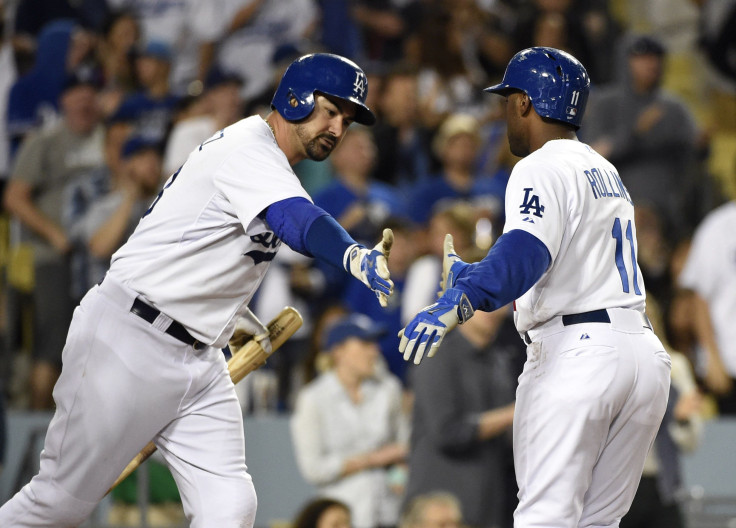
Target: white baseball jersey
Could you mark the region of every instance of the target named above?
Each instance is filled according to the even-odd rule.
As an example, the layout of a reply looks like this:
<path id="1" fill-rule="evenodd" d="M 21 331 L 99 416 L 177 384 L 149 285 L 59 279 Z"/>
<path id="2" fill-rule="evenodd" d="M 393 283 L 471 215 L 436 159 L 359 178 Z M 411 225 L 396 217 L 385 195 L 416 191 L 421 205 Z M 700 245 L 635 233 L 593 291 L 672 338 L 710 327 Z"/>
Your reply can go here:
<path id="1" fill-rule="evenodd" d="M 736 327 L 733 322 L 736 311 L 736 239 L 733 232 L 736 225 L 736 201 L 731 201 L 710 212 L 696 230 L 686 263 L 678 280 L 681 286 L 694 290 L 708 303 L 716 338 L 723 363 L 731 377 L 736 377 Z"/>
<path id="2" fill-rule="evenodd" d="M 181 169 L 170 178 L 126 244 L 113 255 L 109 273 L 140 294 L 152 305 L 187 328 L 196 339 L 216 347 L 224 347 L 233 331 L 235 316 L 244 309 L 259 285 L 281 242 L 258 214 L 271 204 L 292 197 L 311 199 L 298 180 L 265 121 L 256 115 L 223 129 L 194 149 Z"/>
<path id="3" fill-rule="evenodd" d="M 551 254 L 551 265 L 537 283 L 515 302 L 515 320 L 518 332 L 524 332 L 558 315 L 578 313 L 605 308 L 632 308 L 643 312 L 645 303 L 644 283 L 636 261 L 636 233 L 634 223 L 634 207 L 615 167 L 586 144 L 570 140 L 553 140 L 517 163 L 511 174 L 506 193 L 506 220 L 504 232 L 516 229 L 527 231 L 543 242 Z"/>

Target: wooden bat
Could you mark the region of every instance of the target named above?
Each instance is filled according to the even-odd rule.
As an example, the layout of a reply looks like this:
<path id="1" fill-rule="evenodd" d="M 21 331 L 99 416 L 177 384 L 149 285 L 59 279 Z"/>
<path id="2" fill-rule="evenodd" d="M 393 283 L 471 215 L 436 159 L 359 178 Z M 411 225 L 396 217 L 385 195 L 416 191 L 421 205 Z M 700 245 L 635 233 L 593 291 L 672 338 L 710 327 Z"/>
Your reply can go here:
<path id="1" fill-rule="evenodd" d="M 264 365 L 270 355 L 252 338 L 242 345 L 237 351 L 233 351 L 232 356 L 228 362 L 228 369 L 232 380 L 235 385 L 251 372 Z M 285 307 L 267 326 L 272 347 L 272 353 L 287 341 L 301 326 L 303 322 L 302 317 L 294 307 Z M 157 450 L 153 442 L 149 442 L 134 458 L 126 467 L 121 474 L 108 490 L 106 494 L 116 487 Z"/>

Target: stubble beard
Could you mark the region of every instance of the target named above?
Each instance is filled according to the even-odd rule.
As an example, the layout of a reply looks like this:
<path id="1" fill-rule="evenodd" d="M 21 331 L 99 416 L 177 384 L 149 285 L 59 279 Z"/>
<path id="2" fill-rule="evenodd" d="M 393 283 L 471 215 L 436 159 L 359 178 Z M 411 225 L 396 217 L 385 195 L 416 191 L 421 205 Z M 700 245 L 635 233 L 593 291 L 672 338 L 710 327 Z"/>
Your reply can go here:
<path id="1" fill-rule="evenodd" d="M 298 125 L 296 128 L 297 135 L 301 141 L 308 158 L 314 161 L 323 161 L 330 155 L 335 146 L 328 148 L 321 144 L 320 139 L 325 138 L 334 139 L 327 134 L 321 134 L 313 139 L 308 139 L 308 133 L 304 126 Z"/>

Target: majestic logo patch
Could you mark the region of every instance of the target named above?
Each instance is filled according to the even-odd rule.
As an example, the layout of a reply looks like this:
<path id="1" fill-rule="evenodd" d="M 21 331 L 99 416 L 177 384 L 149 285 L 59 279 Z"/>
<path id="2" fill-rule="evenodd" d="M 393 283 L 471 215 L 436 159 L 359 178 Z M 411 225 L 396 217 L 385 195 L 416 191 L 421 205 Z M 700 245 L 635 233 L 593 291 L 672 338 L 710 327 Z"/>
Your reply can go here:
<path id="1" fill-rule="evenodd" d="M 525 193 L 522 205 L 519 207 L 521 213 L 527 215 L 531 213 L 533 215 L 541 218 L 546 207 L 540 204 L 540 198 L 536 195 L 530 195 L 534 188 L 524 188 Z"/>
<path id="2" fill-rule="evenodd" d="M 586 340 L 590 339 L 590 337 L 587 333 L 583 333 L 580 338 L 580 340 Z"/>
<path id="3" fill-rule="evenodd" d="M 367 87 L 367 81 L 365 75 L 361 72 L 356 72 L 356 78 L 354 82 L 354 86 L 353 90 L 354 94 L 360 98 L 361 100 L 364 99 L 366 87 Z"/>

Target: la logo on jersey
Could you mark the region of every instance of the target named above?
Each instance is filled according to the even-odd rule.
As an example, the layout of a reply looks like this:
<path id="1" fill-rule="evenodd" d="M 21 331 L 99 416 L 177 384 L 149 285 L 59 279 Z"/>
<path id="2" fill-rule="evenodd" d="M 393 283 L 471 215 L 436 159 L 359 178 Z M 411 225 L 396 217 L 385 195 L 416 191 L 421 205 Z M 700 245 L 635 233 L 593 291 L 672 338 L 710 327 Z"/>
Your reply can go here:
<path id="1" fill-rule="evenodd" d="M 364 98 L 367 82 L 365 75 L 361 72 L 356 72 L 356 78 L 354 82 L 353 92 L 357 96 L 362 100 Z"/>
<path id="2" fill-rule="evenodd" d="M 540 204 L 540 200 L 537 194 L 532 195 L 533 188 L 524 188 L 524 197 L 522 205 L 520 207 L 521 214 L 527 215 L 531 214 L 534 216 L 541 218 L 546 207 Z M 530 221 L 532 224 L 534 220 L 528 217 L 523 220 L 526 221 Z"/>

